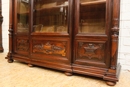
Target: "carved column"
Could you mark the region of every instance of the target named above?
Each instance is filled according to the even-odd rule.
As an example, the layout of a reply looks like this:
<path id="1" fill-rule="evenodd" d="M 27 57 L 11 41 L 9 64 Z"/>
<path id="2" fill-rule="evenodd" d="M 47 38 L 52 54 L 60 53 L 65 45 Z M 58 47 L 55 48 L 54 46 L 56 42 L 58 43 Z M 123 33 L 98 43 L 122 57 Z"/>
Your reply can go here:
<path id="1" fill-rule="evenodd" d="M 111 39 L 112 42 L 111 43 L 112 47 L 111 52 L 111 69 L 114 69 L 115 70 L 117 66 L 116 67 L 117 63 L 117 58 L 118 46 L 118 42 L 119 28 L 119 14 L 120 10 L 119 12 L 120 6 L 120 0 L 113 0 L 113 8 L 114 6 L 113 11 L 113 13 L 112 16 L 113 14 L 112 19 L 112 25 L 111 32 L 112 30 Z"/>
<path id="2" fill-rule="evenodd" d="M 103 78 L 104 78 L 105 81 L 106 79 L 106 83 L 110 86 L 114 86 L 119 79 L 120 72 L 121 68 L 120 64 L 117 65 L 117 59 L 118 47 L 118 43 L 119 29 L 119 20 L 120 6 L 120 0 L 111 0 L 113 4 L 112 15 L 112 22 L 111 26 L 112 24 L 111 29 L 111 55 L 110 68 L 106 74 Z"/>
<path id="3" fill-rule="evenodd" d="M 2 24 L 3 20 L 2 11 L 2 4 L 1 0 L 0 1 L 0 52 L 3 52 L 2 39 Z"/>
<path id="4" fill-rule="evenodd" d="M 9 3 L 10 7 L 9 17 L 10 15 L 9 19 L 10 17 L 9 22 L 9 50 L 8 54 L 6 58 L 7 58 L 9 63 L 13 62 L 12 56 L 13 46 L 12 42 L 13 40 L 13 36 L 12 38 L 13 34 L 12 36 L 13 32 L 13 19 L 12 21 L 13 17 L 12 19 L 13 13 L 13 8 L 12 10 L 13 2 L 15 0 L 10 0 L 10 5 Z"/>

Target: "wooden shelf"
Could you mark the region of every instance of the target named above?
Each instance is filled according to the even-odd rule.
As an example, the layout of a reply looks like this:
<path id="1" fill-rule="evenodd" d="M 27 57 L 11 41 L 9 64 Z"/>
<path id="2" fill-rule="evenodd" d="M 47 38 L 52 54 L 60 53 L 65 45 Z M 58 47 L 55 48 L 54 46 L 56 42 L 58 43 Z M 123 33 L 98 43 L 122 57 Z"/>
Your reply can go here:
<path id="1" fill-rule="evenodd" d="M 88 5 L 97 4 L 106 3 L 106 0 L 96 0 L 98 1 L 93 1 L 85 2 L 81 2 L 81 5 Z"/>
<path id="2" fill-rule="evenodd" d="M 55 3 L 44 4 L 40 6 L 41 7 L 36 9 L 36 10 L 40 10 L 49 9 L 53 9 L 58 8 L 67 7 L 68 6 L 68 2 L 65 2 L 61 4 L 57 4 L 57 2 L 53 2 Z"/>
<path id="3" fill-rule="evenodd" d="M 20 14 L 24 15 L 22 14 L 26 15 L 24 14 L 29 14 L 29 12 L 20 12 L 22 13 L 18 12 L 17 14 L 22 15 Z"/>

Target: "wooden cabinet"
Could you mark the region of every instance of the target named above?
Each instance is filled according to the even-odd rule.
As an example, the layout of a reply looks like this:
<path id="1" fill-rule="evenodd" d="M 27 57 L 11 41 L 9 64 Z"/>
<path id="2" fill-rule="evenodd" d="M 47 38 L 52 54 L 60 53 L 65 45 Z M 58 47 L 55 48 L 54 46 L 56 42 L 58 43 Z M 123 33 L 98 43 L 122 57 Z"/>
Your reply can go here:
<path id="1" fill-rule="evenodd" d="M 2 24 L 3 20 L 2 11 L 2 4 L 1 0 L 0 1 L 0 52 L 3 52 L 4 50 L 2 44 Z"/>
<path id="2" fill-rule="evenodd" d="M 30 65 L 37 65 L 63 71 L 68 75 L 72 75 L 72 73 L 76 73 L 80 74 L 93 76 L 101 78 L 106 81 L 108 85 L 114 85 L 118 80 L 119 75 L 120 71 L 120 65 L 117 60 L 118 44 L 119 22 L 119 12 L 120 0 L 10 0 L 10 11 L 9 44 L 9 52 L 7 56 L 9 62 L 13 62 L 13 60 L 16 60 L 28 63 Z"/>

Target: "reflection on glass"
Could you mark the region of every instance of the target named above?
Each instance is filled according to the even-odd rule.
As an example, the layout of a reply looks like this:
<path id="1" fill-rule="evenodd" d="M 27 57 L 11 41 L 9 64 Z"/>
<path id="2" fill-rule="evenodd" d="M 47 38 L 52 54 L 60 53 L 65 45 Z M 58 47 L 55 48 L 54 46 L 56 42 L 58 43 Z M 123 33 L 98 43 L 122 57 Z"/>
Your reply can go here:
<path id="1" fill-rule="evenodd" d="M 29 23 L 28 25 L 29 21 L 28 15 L 29 13 L 29 0 L 18 0 L 17 14 L 17 32 L 29 32 Z"/>
<path id="2" fill-rule="evenodd" d="M 105 18 L 106 12 L 106 0 L 80 0 L 80 20 L 79 20 L 80 22 L 79 33 L 83 33 L 98 34 L 105 34 L 105 20 L 106 16 Z"/>
<path id="3" fill-rule="evenodd" d="M 68 12 L 68 0 L 57 0 L 59 1 L 55 0 L 35 0 L 34 3 L 35 3 L 34 6 L 35 11 L 34 12 L 34 22 L 33 24 L 34 32 L 41 32 L 46 33 L 44 32 L 51 33 L 57 33 L 55 32 L 62 33 L 67 33 L 68 31 L 67 24 L 68 14 L 67 16 Z"/>

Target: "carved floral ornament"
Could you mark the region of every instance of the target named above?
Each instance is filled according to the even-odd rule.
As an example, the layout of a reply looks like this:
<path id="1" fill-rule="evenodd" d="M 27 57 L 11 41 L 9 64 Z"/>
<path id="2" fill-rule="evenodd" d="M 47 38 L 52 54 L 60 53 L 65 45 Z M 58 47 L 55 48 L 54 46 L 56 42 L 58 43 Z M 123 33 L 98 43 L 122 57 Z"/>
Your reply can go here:
<path id="1" fill-rule="evenodd" d="M 56 44 L 54 43 L 47 42 L 45 43 L 35 44 L 33 47 L 33 53 L 42 53 L 46 54 L 55 55 L 66 56 L 66 52 L 65 45 L 66 44 L 62 43 L 59 44 L 62 44 L 62 46 L 58 45 L 59 43 L 57 44 L 56 42 Z"/>

